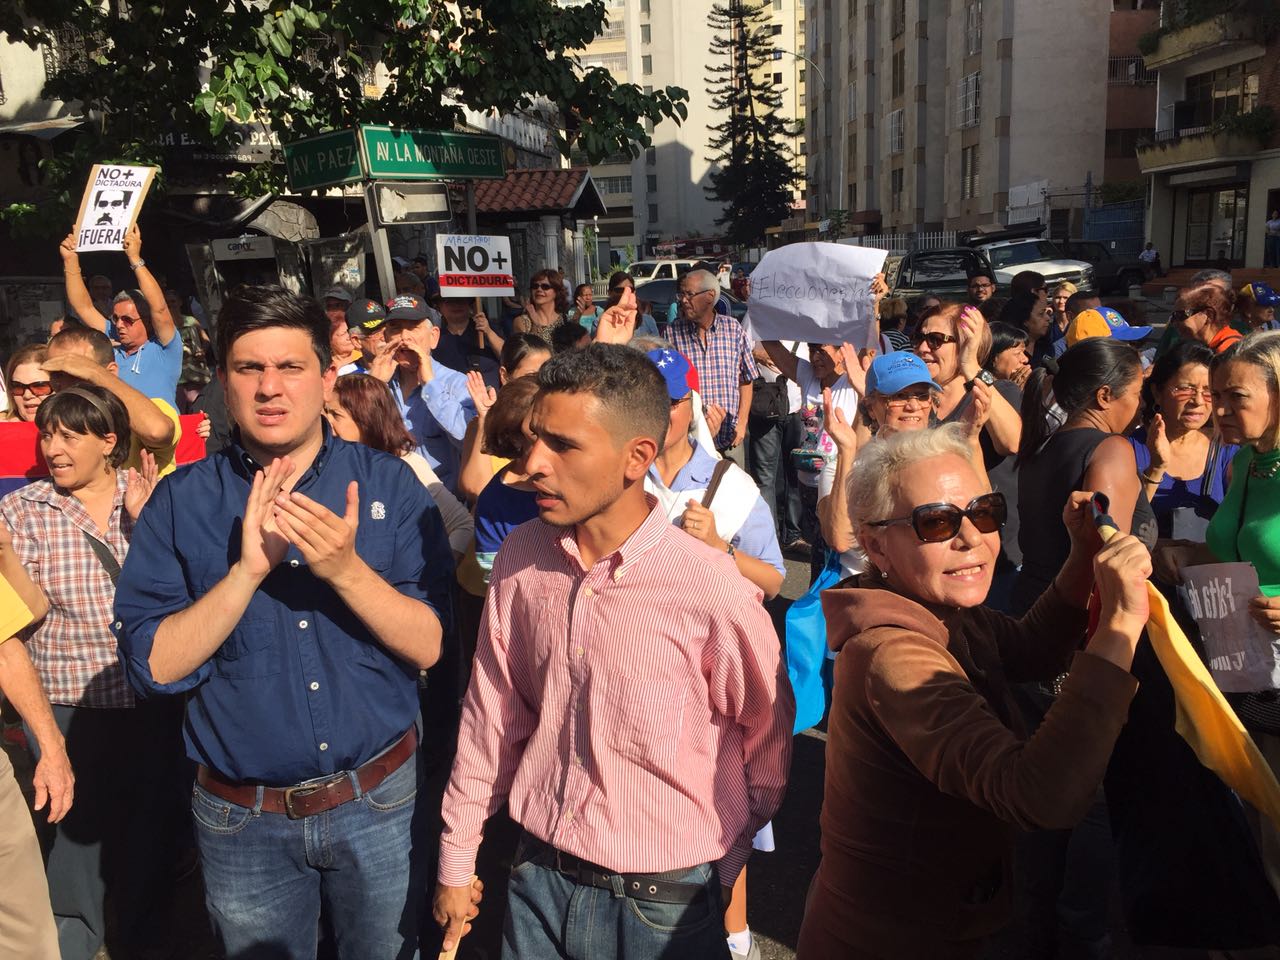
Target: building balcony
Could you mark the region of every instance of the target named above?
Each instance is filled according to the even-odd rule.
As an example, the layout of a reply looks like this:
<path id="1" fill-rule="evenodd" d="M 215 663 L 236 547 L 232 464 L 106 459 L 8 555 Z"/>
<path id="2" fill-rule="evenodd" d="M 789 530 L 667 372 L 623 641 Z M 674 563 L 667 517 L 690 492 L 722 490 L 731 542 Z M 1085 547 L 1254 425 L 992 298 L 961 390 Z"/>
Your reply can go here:
<path id="1" fill-rule="evenodd" d="M 1218 162 L 1227 162 L 1251 158 L 1260 150 L 1260 144 L 1256 137 L 1233 132 L 1221 131 L 1211 127 L 1196 129 L 1158 131 L 1152 141 L 1140 142 L 1136 153 L 1141 173 L 1146 174 Z"/>
<path id="2" fill-rule="evenodd" d="M 1146 70 L 1156 70 L 1206 54 L 1224 52 L 1232 48 L 1258 43 L 1256 23 L 1249 17 L 1232 12 L 1217 15 L 1202 21 L 1171 29 L 1161 28 L 1155 49 L 1143 56 Z M 1139 46 L 1145 48 L 1140 40 Z"/>

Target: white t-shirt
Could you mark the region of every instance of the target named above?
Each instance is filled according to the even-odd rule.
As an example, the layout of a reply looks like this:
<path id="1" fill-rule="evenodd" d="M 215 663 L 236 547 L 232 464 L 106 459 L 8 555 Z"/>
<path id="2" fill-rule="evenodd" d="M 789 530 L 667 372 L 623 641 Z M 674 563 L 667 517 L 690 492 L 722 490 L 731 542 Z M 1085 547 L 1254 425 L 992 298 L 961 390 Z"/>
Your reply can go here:
<path id="1" fill-rule="evenodd" d="M 1148 263 L 1154 263 L 1159 257 L 1158 251 L 1153 248 L 1151 249 L 1145 249 L 1137 255 L 1141 261 Z"/>
<path id="2" fill-rule="evenodd" d="M 823 428 L 823 409 L 822 386 L 815 376 L 808 360 L 798 360 L 796 381 L 801 394 L 802 441 L 800 449 L 803 455 L 792 455 L 799 480 L 804 486 L 817 487 L 819 476 L 827 461 L 835 462 L 836 445 Z M 858 409 L 858 396 L 845 375 L 841 375 L 831 388 L 833 406 L 843 411 L 847 422 L 853 425 Z M 806 469 L 807 465 L 817 468 Z"/>
<path id="3" fill-rule="evenodd" d="M 1280 219 L 1278 219 L 1265 221 L 1265 227 L 1268 235 L 1273 236 L 1280 236 Z"/>

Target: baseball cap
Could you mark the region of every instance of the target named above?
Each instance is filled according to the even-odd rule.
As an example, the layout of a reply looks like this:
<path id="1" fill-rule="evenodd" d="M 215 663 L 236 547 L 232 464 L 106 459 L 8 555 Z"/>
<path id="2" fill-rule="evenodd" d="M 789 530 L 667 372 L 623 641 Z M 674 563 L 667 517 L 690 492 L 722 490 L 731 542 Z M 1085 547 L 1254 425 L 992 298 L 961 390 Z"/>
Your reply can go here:
<path id="1" fill-rule="evenodd" d="M 353 300 L 352 294 L 344 288 L 340 286 L 335 286 L 325 291 L 321 299 L 326 300 L 331 298 L 343 301 L 349 303 Z"/>
<path id="2" fill-rule="evenodd" d="M 403 320 L 418 322 L 425 320 L 434 320 L 437 315 L 425 302 L 421 297 L 411 294 L 401 294 L 388 301 L 386 305 L 386 321 Z"/>
<path id="3" fill-rule="evenodd" d="M 940 386 L 933 380 L 924 361 L 914 353 L 902 350 L 875 357 L 866 375 L 866 388 L 868 394 L 875 393 L 885 396 L 890 396 L 910 386 L 924 383 L 933 389 L 941 390 Z"/>
<path id="4" fill-rule="evenodd" d="M 1268 283 L 1255 281 L 1246 285 L 1240 289 L 1239 296 L 1250 300 L 1259 306 L 1270 307 L 1280 306 L 1280 296 Z"/>
<path id="5" fill-rule="evenodd" d="M 662 348 L 646 352 L 647 356 L 658 368 L 666 383 L 670 399 L 681 400 L 691 392 L 700 389 L 696 370 L 685 355 L 678 351 L 668 348 Z"/>
<path id="6" fill-rule="evenodd" d="M 378 301 L 366 298 L 354 301 L 347 309 L 347 319 L 348 327 L 359 327 L 367 331 L 372 331 L 383 325 L 386 319 L 386 311 Z"/>
<path id="7" fill-rule="evenodd" d="M 1132 327 L 1127 323 L 1119 312 L 1107 306 L 1085 310 L 1078 314 L 1068 327 L 1065 337 L 1068 348 L 1083 340 L 1098 337 L 1109 337 L 1123 341 L 1140 341 L 1149 335 L 1152 328 L 1148 326 Z"/>

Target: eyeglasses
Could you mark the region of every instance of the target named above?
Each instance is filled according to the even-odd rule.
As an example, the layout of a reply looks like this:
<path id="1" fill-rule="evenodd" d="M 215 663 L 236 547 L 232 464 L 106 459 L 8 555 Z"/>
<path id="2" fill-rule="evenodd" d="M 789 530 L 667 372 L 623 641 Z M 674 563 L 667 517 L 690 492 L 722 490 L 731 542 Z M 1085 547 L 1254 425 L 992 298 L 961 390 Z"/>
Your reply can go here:
<path id="1" fill-rule="evenodd" d="M 531 290 L 541 290 L 548 291 L 556 289 L 554 285 L 546 283 L 533 283 L 529 285 Z"/>
<path id="2" fill-rule="evenodd" d="M 703 290 L 692 293 L 681 292 L 676 295 L 676 301 L 690 301 L 703 294 L 713 292 L 710 290 Z"/>
<path id="3" fill-rule="evenodd" d="M 964 510 L 950 503 L 931 503 L 914 508 L 910 516 L 873 522 L 870 526 L 883 527 L 903 523 L 910 523 L 920 541 L 930 543 L 938 543 L 950 541 L 958 535 L 964 518 L 968 518 L 978 531 L 985 534 L 998 531 L 1007 520 L 1007 505 L 1004 495 L 998 491 L 973 498 Z"/>
<path id="4" fill-rule="evenodd" d="M 1203 400 L 1207 403 L 1212 402 L 1212 390 L 1208 387 L 1199 387 L 1189 384 L 1179 384 L 1172 387 L 1170 392 L 1173 397 L 1178 400 L 1185 400 L 1194 397 L 1198 393 Z"/>
<path id="5" fill-rule="evenodd" d="M 1174 324 L 1183 322 L 1192 316 L 1202 313 L 1213 313 L 1212 308 L 1206 307 L 1199 307 L 1188 310 L 1186 309 L 1176 309 L 1172 311 L 1169 317 L 1169 323 Z"/>
<path id="6" fill-rule="evenodd" d="M 994 284 L 988 280 L 983 280 L 971 280 L 968 284 L 969 288 L 974 289 L 994 289 Z"/>
<path id="7" fill-rule="evenodd" d="M 48 396 L 52 391 L 51 381 L 47 380 L 43 380 L 25 383 L 14 380 L 10 382 L 10 390 L 15 396 L 20 395 L 26 392 L 30 392 L 33 396 L 40 397 Z"/>
<path id="8" fill-rule="evenodd" d="M 912 403 L 923 406 L 932 404 L 932 394 L 927 390 L 919 390 L 908 393 L 898 393 L 883 399 L 889 409 L 901 409 Z"/>
<path id="9" fill-rule="evenodd" d="M 911 338 L 912 344 L 917 347 L 926 342 L 931 350 L 936 351 L 946 344 L 959 342 L 956 336 L 935 331 L 927 333 L 917 331 Z"/>

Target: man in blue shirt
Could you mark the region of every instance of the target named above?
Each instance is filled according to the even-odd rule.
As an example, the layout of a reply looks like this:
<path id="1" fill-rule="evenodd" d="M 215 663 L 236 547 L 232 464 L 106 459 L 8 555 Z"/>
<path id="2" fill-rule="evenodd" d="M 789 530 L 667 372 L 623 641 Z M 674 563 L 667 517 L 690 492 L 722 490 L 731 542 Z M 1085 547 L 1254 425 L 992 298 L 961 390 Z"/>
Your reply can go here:
<path id="1" fill-rule="evenodd" d="M 322 906 L 344 956 L 417 957 L 418 917 L 426 903 L 425 837 L 412 834 L 420 772 L 417 754 L 418 672 L 437 661 L 447 626 L 453 562 L 440 516 L 422 485 L 399 459 L 334 437 L 322 418 L 324 395 L 333 386 L 327 319 L 319 304 L 271 286 L 244 289 L 222 307 L 217 332 L 218 373 L 237 432 L 229 448 L 162 481 L 137 525 L 116 595 L 116 634 L 130 683 L 141 694 L 189 692 L 185 731 L 188 755 L 200 765 L 192 803 L 211 920 L 227 957 L 315 958 Z"/>
<path id="2" fill-rule="evenodd" d="M 117 343 L 114 351 L 120 379 L 146 396 L 174 405 L 183 359 L 182 340 L 161 288 L 141 256 L 141 236 L 136 225 L 124 237 L 124 250 L 138 287 L 117 293 L 110 305 L 111 317 L 107 319 L 96 307 L 82 277 L 74 234 L 68 235 L 60 245 L 68 304 L 84 324 L 104 333 Z"/>
<path id="3" fill-rule="evenodd" d="M 432 352 L 440 339 L 439 316 L 422 298 L 412 294 L 402 294 L 388 303 L 384 336 L 397 365 L 388 384 L 406 426 L 417 442 L 417 451 L 426 458 L 447 489 L 455 492 L 460 465 L 460 450 L 468 421 L 477 414 L 467 387 L 466 376 L 433 359 Z"/>

